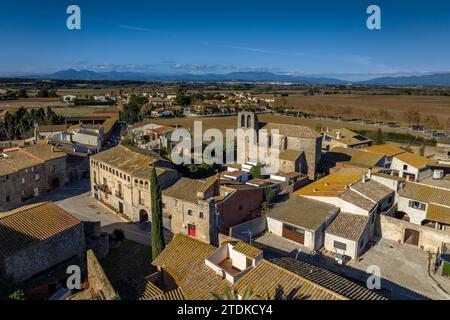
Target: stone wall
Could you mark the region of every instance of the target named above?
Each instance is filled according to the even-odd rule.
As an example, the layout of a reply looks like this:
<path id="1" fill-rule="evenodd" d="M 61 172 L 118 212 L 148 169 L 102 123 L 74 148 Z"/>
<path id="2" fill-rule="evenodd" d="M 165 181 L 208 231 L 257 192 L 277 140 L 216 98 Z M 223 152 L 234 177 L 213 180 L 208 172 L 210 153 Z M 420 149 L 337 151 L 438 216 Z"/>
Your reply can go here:
<path id="1" fill-rule="evenodd" d="M 87 261 L 88 283 L 88 288 L 76 294 L 67 300 L 115 300 L 118 296 L 116 291 L 112 286 L 103 269 L 97 259 L 96 256 L 92 250 L 87 250 Z"/>
<path id="2" fill-rule="evenodd" d="M 4 270 L 7 276 L 12 276 L 15 282 L 20 282 L 28 279 L 41 272 L 51 268 L 60 263 L 75 257 L 78 257 L 81 270 L 84 270 L 85 263 L 84 259 L 85 251 L 85 242 L 83 228 L 81 223 L 73 227 L 62 232 L 55 236 L 40 242 L 17 253 L 4 259 Z"/>
<path id="3" fill-rule="evenodd" d="M 215 225 L 214 203 L 210 201 L 200 200 L 195 203 L 179 199 L 172 198 L 164 195 L 162 197 L 164 206 L 163 213 L 166 217 L 171 216 L 171 231 L 174 233 L 188 234 L 188 224 L 195 225 L 195 238 L 208 243 L 217 244 L 217 237 Z M 191 212 L 190 216 L 188 212 Z"/>
<path id="4" fill-rule="evenodd" d="M 403 243 L 406 229 L 411 229 L 419 232 L 419 236 L 418 247 L 426 251 L 436 252 L 441 249 L 443 243 L 450 243 L 450 232 L 435 229 L 425 226 L 415 224 L 402 220 L 387 216 L 381 215 L 376 230 L 376 234 L 382 238 Z"/>

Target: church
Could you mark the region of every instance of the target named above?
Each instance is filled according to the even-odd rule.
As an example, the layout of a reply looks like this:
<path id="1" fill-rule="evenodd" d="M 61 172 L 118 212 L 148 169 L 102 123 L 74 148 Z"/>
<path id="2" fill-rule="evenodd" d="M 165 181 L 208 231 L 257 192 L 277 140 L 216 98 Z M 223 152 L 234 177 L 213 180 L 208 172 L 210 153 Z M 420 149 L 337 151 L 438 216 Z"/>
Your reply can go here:
<path id="1" fill-rule="evenodd" d="M 238 111 L 237 128 L 246 129 L 254 129 L 257 131 L 261 129 L 267 129 L 267 144 L 273 148 L 271 134 L 271 130 L 277 130 L 280 136 L 279 143 L 279 161 L 280 173 L 300 172 L 308 175 L 310 180 L 314 180 L 317 174 L 318 166 L 321 157 L 322 139 L 321 134 L 306 126 L 271 123 L 263 123 L 258 121 L 257 114 L 251 111 Z"/>

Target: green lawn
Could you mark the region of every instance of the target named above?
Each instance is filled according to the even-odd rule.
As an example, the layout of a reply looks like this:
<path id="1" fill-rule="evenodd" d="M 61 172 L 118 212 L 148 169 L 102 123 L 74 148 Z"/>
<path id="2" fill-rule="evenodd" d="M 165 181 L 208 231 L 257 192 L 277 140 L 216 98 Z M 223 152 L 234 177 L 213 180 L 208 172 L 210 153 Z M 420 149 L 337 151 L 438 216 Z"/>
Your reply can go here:
<path id="1" fill-rule="evenodd" d="M 115 249 L 110 249 L 109 255 L 100 261 L 100 262 L 112 284 L 119 282 L 122 282 L 127 278 L 141 279 L 155 272 L 156 268 L 151 265 L 151 247 L 150 247 L 125 239 L 119 248 Z"/>

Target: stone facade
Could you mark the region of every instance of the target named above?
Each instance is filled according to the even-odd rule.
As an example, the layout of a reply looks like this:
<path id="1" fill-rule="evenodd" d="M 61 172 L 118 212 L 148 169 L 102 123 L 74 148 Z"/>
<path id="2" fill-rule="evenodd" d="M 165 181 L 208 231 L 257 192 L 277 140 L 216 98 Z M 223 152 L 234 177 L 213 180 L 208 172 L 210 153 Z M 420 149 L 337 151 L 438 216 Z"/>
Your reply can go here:
<path id="1" fill-rule="evenodd" d="M 376 231 L 376 235 L 388 240 L 404 243 L 407 237 L 406 232 L 408 230 L 412 230 L 417 233 L 417 244 L 412 244 L 423 250 L 435 253 L 440 251 L 443 243 L 450 243 L 450 232 L 435 229 L 425 226 L 418 225 L 413 223 L 387 216 L 380 215 L 380 220 L 375 230 Z"/>
<path id="2" fill-rule="evenodd" d="M 83 228 L 81 223 L 77 225 L 43 241 L 41 241 L 37 244 L 20 251 L 13 255 L 5 257 L 0 257 L 1 273 L 1 277 L 12 277 L 13 281 L 17 283 L 27 280 L 40 273 L 51 269 L 55 266 L 70 260 L 72 264 L 76 264 L 80 266 L 81 270 L 85 270 L 85 242 Z"/>
<path id="3" fill-rule="evenodd" d="M 104 159 L 101 155 L 109 151 L 109 150 L 91 157 L 90 171 L 91 187 L 91 192 L 95 198 L 113 210 L 133 221 L 148 221 L 151 217 L 150 186 L 150 175 L 151 169 L 149 165 L 153 160 L 152 158 L 138 160 L 149 163 L 138 163 L 126 166 L 127 153 L 123 153 L 123 160 L 117 158 L 118 162 L 125 163 L 124 167 L 119 167 L 119 165 L 108 160 L 108 155 Z M 179 173 L 172 169 L 163 167 L 158 161 L 155 164 L 157 170 L 158 182 L 162 191 L 179 179 Z M 113 152 L 119 152 L 122 150 L 117 149 Z M 145 169 L 145 173 L 141 172 Z M 125 148 L 120 146 L 118 148 Z"/>
<path id="4" fill-rule="evenodd" d="M 211 198 L 206 200 L 198 200 L 196 203 L 174 198 L 163 196 L 164 210 L 165 216 L 170 215 L 171 219 L 171 228 L 173 233 L 177 233 L 188 234 L 195 238 L 204 242 L 213 243 L 217 242 L 217 231 L 215 227 L 215 212 L 214 203 Z"/>
<path id="5" fill-rule="evenodd" d="M 271 123 L 266 124 L 262 127 L 257 118 L 256 113 L 245 111 L 240 111 L 238 114 L 238 124 L 237 128 L 246 129 L 268 129 L 267 145 L 273 149 L 271 133 L 276 128 L 279 132 L 280 137 L 279 142 L 279 150 L 290 150 L 299 151 L 303 155 L 298 159 L 285 162 L 280 169 L 280 172 L 290 172 L 298 170 L 301 170 L 301 173 L 307 174 L 311 180 L 315 179 L 321 155 L 322 143 L 322 136 L 311 129 L 307 127 L 301 126 L 273 124 Z M 248 153 L 246 150 L 246 156 Z"/>
<path id="6" fill-rule="evenodd" d="M 5 150 L 3 158 L 0 159 L 0 166 L 4 166 L 0 172 L 0 189 L 4 191 L 0 197 L 0 211 L 7 211 L 18 207 L 24 205 L 24 202 L 41 194 L 64 185 L 68 182 L 67 155 L 60 151 L 54 151 L 53 147 L 46 145 L 41 145 L 28 148 L 14 148 L 9 151 Z M 40 155 L 35 153 L 36 148 L 50 149 L 46 151 L 51 155 L 46 158 L 40 158 Z"/>

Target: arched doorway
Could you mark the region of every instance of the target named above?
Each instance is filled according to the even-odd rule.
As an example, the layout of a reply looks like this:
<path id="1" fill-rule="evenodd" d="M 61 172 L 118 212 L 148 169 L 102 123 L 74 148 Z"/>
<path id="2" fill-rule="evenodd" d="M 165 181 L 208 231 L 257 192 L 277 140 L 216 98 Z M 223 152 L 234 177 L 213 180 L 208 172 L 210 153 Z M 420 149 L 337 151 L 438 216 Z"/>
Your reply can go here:
<path id="1" fill-rule="evenodd" d="M 416 246 L 418 246 L 419 242 L 419 237 L 420 235 L 418 231 L 411 229 L 405 229 L 404 238 L 404 243 L 410 244 Z"/>
<path id="2" fill-rule="evenodd" d="M 140 209 L 139 216 L 139 220 L 141 223 L 144 222 L 148 222 L 149 217 L 147 211 L 143 209 L 141 211 Z"/>

